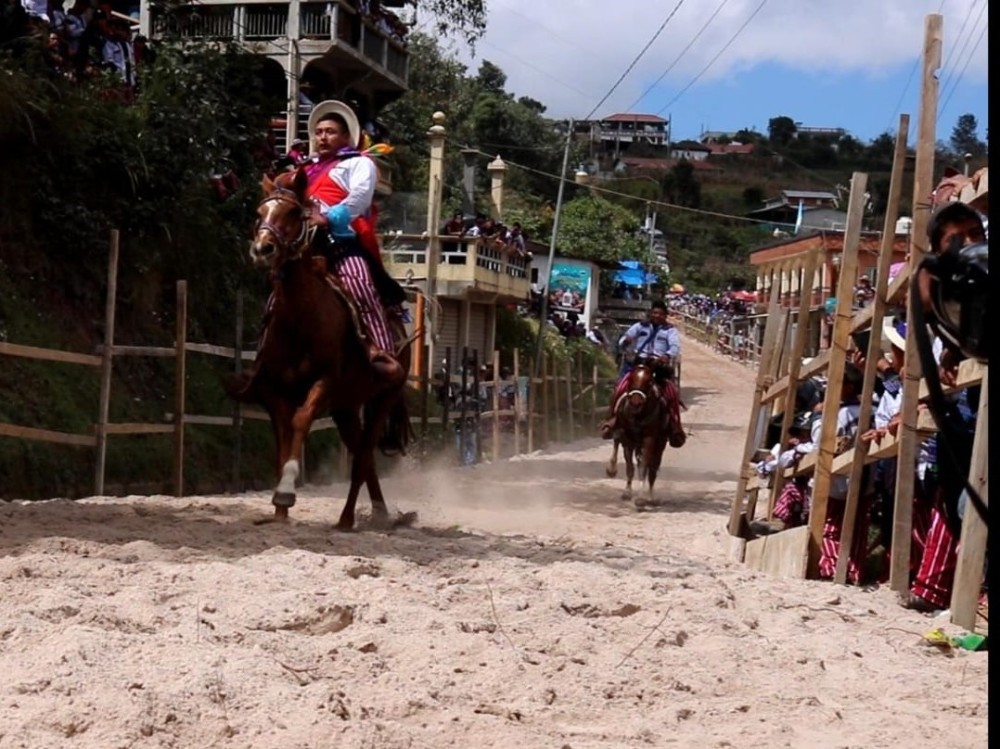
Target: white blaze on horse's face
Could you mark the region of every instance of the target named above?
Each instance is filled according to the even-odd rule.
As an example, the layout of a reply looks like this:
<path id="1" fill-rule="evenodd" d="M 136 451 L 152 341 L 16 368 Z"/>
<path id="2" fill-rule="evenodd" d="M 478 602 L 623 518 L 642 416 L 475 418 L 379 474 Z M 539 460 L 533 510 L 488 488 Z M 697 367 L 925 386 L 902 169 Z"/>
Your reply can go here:
<path id="1" fill-rule="evenodd" d="M 255 234 L 250 246 L 250 258 L 255 267 L 266 267 L 270 265 L 281 239 L 276 235 L 275 224 L 276 214 L 278 213 L 279 201 L 265 199 L 258 208 L 258 221 L 256 227 Z"/>

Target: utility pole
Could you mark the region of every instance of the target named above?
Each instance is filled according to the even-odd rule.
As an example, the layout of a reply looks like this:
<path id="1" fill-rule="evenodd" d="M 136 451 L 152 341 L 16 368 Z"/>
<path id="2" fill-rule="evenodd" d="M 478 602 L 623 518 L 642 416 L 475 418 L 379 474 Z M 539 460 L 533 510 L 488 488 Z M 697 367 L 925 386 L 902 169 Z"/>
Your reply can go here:
<path id="1" fill-rule="evenodd" d="M 539 377 L 539 370 L 543 346 L 545 327 L 547 323 L 549 290 L 554 262 L 554 258 L 563 199 L 570 150 L 573 134 L 573 119 L 568 122 L 568 128 L 561 171 L 549 250 L 545 281 L 542 295 L 539 324 L 535 355 L 532 365 L 532 382 Z"/>

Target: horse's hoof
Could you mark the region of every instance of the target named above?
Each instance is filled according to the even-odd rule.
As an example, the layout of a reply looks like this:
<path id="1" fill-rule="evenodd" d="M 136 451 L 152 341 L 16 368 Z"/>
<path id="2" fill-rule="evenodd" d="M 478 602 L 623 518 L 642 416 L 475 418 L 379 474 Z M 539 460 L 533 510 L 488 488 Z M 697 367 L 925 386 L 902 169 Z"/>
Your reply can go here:
<path id="1" fill-rule="evenodd" d="M 347 533 L 354 531 L 354 521 L 346 522 L 341 520 L 333 527 L 339 532 Z"/>
<path id="2" fill-rule="evenodd" d="M 415 524 L 418 518 L 418 514 L 415 510 L 408 512 L 399 512 L 393 522 L 394 527 L 409 527 Z"/>
<path id="3" fill-rule="evenodd" d="M 255 520 L 253 525 L 278 524 L 289 523 L 289 506 L 280 505 L 275 507 L 275 512 L 272 517 Z M 294 495 L 292 495 L 293 499 L 294 502 Z M 276 492 L 275 496 L 278 496 Z"/>
<path id="4" fill-rule="evenodd" d="M 289 508 L 295 505 L 296 501 L 296 496 L 294 492 L 285 492 L 275 491 L 272 497 L 272 503 L 275 507 L 275 517 L 283 517 L 287 518 Z"/>
<path id="5" fill-rule="evenodd" d="M 621 498 L 624 501 L 628 501 L 632 499 L 632 495 L 631 491 L 627 490 L 622 493 Z"/>
<path id="6" fill-rule="evenodd" d="M 606 467 L 606 476 L 610 478 L 615 478 L 617 475 L 617 468 Z"/>

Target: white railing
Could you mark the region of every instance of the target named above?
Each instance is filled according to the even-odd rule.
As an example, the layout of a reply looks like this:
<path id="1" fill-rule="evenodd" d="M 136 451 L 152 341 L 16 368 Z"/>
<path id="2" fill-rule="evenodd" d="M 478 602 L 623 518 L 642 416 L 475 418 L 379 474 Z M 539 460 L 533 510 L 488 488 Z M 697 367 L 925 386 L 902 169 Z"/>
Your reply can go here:
<path id="1" fill-rule="evenodd" d="M 449 238 L 441 240 L 440 264 L 484 269 L 490 272 L 518 279 L 528 279 L 530 259 L 498 243 L 479 238 Z M 387 263 L 403 265 L 426 265 L 428 253 L 428 238 L 423 235 L 388 234 L 383 236 L 383 255 Z"/>

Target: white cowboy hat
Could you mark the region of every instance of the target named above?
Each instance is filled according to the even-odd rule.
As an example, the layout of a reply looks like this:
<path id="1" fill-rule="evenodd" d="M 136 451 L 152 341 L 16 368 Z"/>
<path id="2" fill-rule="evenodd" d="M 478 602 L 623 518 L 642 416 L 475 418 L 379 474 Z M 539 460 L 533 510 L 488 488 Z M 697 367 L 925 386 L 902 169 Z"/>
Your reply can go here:
<path id="1" fill-rule="evenodd" d="M 887 340 L 894 346 L 902 351 L 906 351 L 906 342 L 905 338 L 906 330 L 906 323 L 900 320 L 896 317 L 887 317 L 883 323 L 883 337 Z"/>
<path id="2" fill-rule="evenodd" d="M 317 147 L 314 131 L 321 118 L 327 114 L 334 113 L 341 115 L 347 124 L 352 146 L 356 148 L 361 146 L 361 129 L 359 121 L 355 113 L 348 104 L 338 100 L 325 100 L 315 105 L 310 113 L 308 121 L 308 129 L 310 141 L 310 153 L 316 153 Z"/>

